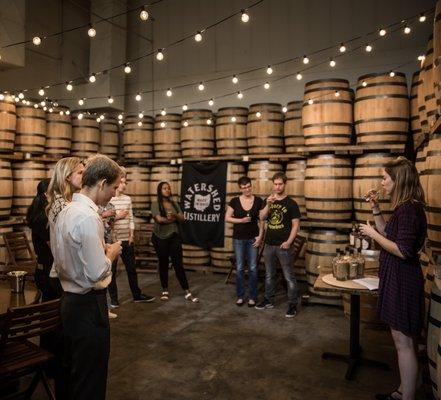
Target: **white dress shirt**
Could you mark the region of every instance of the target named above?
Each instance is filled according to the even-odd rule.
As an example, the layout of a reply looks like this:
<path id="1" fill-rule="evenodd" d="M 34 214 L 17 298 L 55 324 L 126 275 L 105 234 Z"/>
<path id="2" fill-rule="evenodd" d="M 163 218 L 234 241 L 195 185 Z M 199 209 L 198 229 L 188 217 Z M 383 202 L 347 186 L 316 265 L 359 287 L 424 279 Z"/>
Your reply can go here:
<path id="1" fill-rule="evenodd" d="M 79 193 L 75 193 L 71 202 L 58 215 L 55 226 L 55 231 L 53 247 L 54 264 L 64 291 L 73 293 L 84 294 L 95 288 L 104 288 L 110 282 L 111 274 L 111 262 L 105 255 L 103 223 L 97 212 L 98 206 L 88 197 Z"/>

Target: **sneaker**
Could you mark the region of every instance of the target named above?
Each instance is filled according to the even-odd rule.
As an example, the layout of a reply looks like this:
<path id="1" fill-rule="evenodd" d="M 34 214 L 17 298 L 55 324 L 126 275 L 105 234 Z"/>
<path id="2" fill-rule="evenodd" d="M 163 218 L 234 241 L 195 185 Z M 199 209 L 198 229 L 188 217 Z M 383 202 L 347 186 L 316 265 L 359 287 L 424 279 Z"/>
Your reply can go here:
<path id="1" fill-rule="evenodd" d="M 244 301 L 242 298 L 238 298 L 236 302 L 236 305 L 240 307 L 244 305 L 245 302 Z"/>
<path id="2" fill-rule="evenodd" d="M 255 308 L 260 310 L 261 309 L 270 309 L 274 308 L 274 304 L 265 298 L 262 302 L 256 305 Z"/>
<path id="3" fill-rule="evenodd" d="M 111 301 L 109 306 L 111 309 L 115 309 L 119 308 L 119 303 L 116 299 L 116 301 Z"/>
<path id="4" fill-rule="evenodd" d="M 287 311 L 285 315 L 286 318 L 291 318 L 295 317 L 297 313 L 297 309 L 296 305 L 292 304 L 290 304 Z"/>
<path id="5" fill-rule="evenodd" d="M 109 311 L 108 312 L 108 318 L 111 319 L 115 319 L 117 318 L 117 314 L 113 313 Z"/>
<path id="6" fill-rule="evenodd" d="M 150 296 L 143 294 L 142 293 L 139 297 L 134 299 L 133 301 L 136 303 L 147 303 L 152 302 L 156 299 L 155 298 L 154 296 Z"/>
<path id="7" fill-rule="evenodd" d="M 256 306 L 256 301 L 252 299 L 249 299 L 248 303 L 248 307 L 249 307 L 251 308 Z"/>

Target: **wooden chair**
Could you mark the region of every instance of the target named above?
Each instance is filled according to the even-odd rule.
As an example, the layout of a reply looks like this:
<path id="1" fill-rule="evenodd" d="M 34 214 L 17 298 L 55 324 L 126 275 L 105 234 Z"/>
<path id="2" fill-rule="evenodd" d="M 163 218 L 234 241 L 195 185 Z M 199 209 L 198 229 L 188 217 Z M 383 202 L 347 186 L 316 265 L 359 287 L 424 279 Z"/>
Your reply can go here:
<path id="1" fill-rule="evenodd" d="M 24 232 L 9 232 L 2 235 L 6 246 L 8 257 L 5 268 L 6 272 L 12 270 L 22 270 L 27 272 L 31 275 L 34 275 L 37 264 L 35 253 L 31 248 L 28 240 Z"/>
<path id="2" fill-rule="evenodd" d="M 51 353 L 41 348 L 28 340 L 54 330 L 60 325 L 60 299 L 52 301 L 23 307 L 14 308 L 9 310 L 2 319 L 0 326 L 0 393 L 5 391 L 2 386 L 7 387 L 7 385 L 26 375 L 34 374 L 31 382 L 28 388 L 21 392 L 9 395 L 4 399 L 30 398 L 41 380 L 49 399 L 56 399 L 48 383 L 44 368 L 54 357 Z"/>

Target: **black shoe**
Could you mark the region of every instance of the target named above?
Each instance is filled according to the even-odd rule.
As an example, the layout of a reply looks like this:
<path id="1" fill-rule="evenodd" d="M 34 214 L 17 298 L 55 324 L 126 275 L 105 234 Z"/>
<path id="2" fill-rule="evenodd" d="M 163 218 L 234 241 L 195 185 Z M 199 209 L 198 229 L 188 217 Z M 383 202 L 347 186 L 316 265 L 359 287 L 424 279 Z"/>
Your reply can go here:
<path id="1" fill-rule="evenodd" d="M 256 305 L 255 308 L 259 310 L 264 309 L 270 309 L 274 308 L 274 304 L 265 298 L 262 302 Z"/>
<path id="2" fill-rule="evenodd" d="M 133 300 L 136 303 L 146 303 L 153 302 L 155 299 L 155 297 L 146 295 L 145 294 L 141 294 L 141 295 Z"/>
<path id="3" fill-rule="evenodd" d="M 112 309 L 116 309 L 119 308 L 119 304 L 118 300 L 111 300 L 109 307 Z"/>
<path id="4" fill-rule="evenodd" d="M 375 397 L 378 400 L 400 400 L 402 397 L 402 393 L 397 390 L 394 391 L 388 394 L 376 394 Z M 393 396 L 395 394 L 398 396 Z"/>
<path id="5" fill-rule="evenodd" d="M 293 318 L 295 317 L 297 313 L 297 309 L 296 305 L 292 304 L 290 304 L 287 311 L 285 315 L 286 318 Z"/>

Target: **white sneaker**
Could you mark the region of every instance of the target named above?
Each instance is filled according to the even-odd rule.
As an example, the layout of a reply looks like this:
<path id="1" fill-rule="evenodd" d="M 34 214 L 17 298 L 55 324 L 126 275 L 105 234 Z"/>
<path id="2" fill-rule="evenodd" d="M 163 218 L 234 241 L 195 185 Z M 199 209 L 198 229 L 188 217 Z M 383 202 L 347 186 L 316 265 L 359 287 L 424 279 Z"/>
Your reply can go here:
<path id="1" fill-rule="evenodd" d="M 114 319 L 118 317 L 117 314 L 113 313 L 110 311 L 108 311 L 108 318 L 110 319 Z"/>

